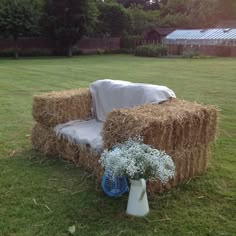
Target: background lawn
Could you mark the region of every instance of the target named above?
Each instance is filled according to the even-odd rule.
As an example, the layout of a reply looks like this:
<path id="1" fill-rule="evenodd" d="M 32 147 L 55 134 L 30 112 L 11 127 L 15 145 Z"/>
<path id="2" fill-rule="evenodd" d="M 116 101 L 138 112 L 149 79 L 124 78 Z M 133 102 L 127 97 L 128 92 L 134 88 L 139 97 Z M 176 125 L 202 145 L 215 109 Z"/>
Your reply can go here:
<path id="1" fill-rule="evenodd" d="M 85 56 L 70 58 L 48 58 L 11 60 L 13 59 L 0 59 L 0 210 L 0 235 L 51 235 L 68 235 L 68 227 L 75 224 L 76 230 L 75 235 L 211 235 L 236 235 L 236 229 L 235 215 L 236 211 L 236 122 L 236 58 L 198 59 L 194 60 L 141 58 L 127 55 L 105 55 L 101 56 Z M 104 78 L 117 79 L 158 84 L 168 86 L 174 90 L 178 97 L 207 104 L 215 104 L 220 110 L 220 135 L 216 143 L 212 147 L 212 155 L 208 172 L 203 176 L 195 178 L 171 191 L 148 199 L 152 210 L 146 218 L 135 218 L 124 215 L 127 202 L 127 195 L 118 199 L 110 199 L 104 196 L 89 175 L 67 162 L 46 157 L 31 149 L 30 138 L 30 131 L 33 123 L 31 115 L 32 94 L 54 90 L 62 90 L 87 86 L 92 81 Z"/>

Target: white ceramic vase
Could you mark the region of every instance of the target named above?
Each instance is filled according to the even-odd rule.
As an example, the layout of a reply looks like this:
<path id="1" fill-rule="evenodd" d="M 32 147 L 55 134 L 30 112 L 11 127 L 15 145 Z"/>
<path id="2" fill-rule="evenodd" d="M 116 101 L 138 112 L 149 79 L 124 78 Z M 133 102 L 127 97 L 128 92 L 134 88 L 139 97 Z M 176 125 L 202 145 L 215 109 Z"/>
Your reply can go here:
<path id="1" fill-rule="evenodd" d="M 148 202 L 146 190 L 146 183 L 145 179 L 141 179 L 139 180 L 130 180 L 130 184 L 131 183 L 129 195 L 127 209 L 126 213 L 130 215 L 137 216 L 143 216 L 147 215 L 149 211 L 149 207 Z"/>

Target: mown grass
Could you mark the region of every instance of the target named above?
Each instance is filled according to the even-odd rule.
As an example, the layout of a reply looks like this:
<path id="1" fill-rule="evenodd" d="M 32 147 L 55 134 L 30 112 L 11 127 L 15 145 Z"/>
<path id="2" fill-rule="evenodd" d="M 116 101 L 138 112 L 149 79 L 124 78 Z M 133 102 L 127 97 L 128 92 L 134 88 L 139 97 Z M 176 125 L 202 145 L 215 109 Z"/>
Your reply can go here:
<path id="1" fill-rule="evenodd" d="M 76 227 L 75 235 L 235 235 L 236 231 L 235 217 L 236 209 L 236 171 L 235 162 L 236 127 L 235 123 L 236 113 L 236 58 L 199 59 L 195 60 L 141 58 L 123 55 L 105 55 L 103 56 L 85 56 L 70 58 L 46 58 L 13 60 L 5 59 L 0 59 L 0 208 L 0 235 L 68 235 L 68 227 L 72 225 Z M 209 169 L 205 175 L 195 178 L 171 191 L 149 198 L 151 213 L 146 218 L 135 218 L 124 215 L 127 202 L 127 195 L 118 199 L 112 199 L 105 197 L 93 180 L 84 172 L 67 162 L 46 157 L 32 149 L 30 143 L 30 131 L 33 123 L 31 115 L 32 94 L 54 90 L 61 90 L 88 86 L 91 81 L 104 78 L 109 78 L 166 85 L 173 89 L 179 98 L 215 105 L 220 109 L 220 135 L 217 141 L 213 145 Z"/>

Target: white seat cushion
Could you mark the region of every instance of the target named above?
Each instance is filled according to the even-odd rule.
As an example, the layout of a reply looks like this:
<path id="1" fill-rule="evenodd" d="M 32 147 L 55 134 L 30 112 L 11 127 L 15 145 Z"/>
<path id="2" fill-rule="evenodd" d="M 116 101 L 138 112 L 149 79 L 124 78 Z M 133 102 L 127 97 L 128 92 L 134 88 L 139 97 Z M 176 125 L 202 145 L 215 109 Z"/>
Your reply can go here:
<path id="1" fill-rule="evenodd" d="M 101 151 L 103 146 L 101 132 L 103 124 L 103 122 L 99 121 L 96 119 L 92 119 L 87 121 L 76 120 L 72 121 L 62 124 L 57 125 L 54 129 L 55 132 L 58 137 L 63 138 L 74 144 L 89 144 L 93 151 L 99 152 Z"/>

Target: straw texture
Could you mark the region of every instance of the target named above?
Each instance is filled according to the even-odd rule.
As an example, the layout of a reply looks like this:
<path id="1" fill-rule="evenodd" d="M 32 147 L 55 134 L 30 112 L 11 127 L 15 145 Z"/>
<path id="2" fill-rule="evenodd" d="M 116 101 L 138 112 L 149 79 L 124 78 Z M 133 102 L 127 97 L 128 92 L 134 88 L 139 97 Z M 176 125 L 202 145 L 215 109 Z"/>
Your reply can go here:
<path id="1" fill-rule="evenodd" d="M 34 148 L 47 155 L 58 155 L 57 148 L 57 140 L 55 135 L 52 129 L 36 123 L 33 127 L 31 134 L 31 142 Z"/>
<path id="2" fill-rule="evenodd" d="M 177 99 L 173 99 L 169 101 L 161 104 L 154 104 L 156 105 L 149 104 L 142 106 L 132 108 L 115 110 L 107 115 L 103 128 L 102 134 L 105 148 L 112 148 L 113 145 L 117 143 L 123 142 L 130 137 L 134 137 L 138 135 L 141 135 L 146 143 L 160 150 L 170 151 L 191 148 L 200 145 L 205 145 L 214 140 L 217 128 L 217 110 L 212 106 L 204 106 L 199 104 Z"/>
<path id="3" fill-rule="evenodd" d="M 150 194 L 163 191 L 179 184 L 203 173 L 206 171 L 210 154 L 210 144 L 216 137 L 218 121 L 218 113 L 216 108 L 212 106 L 206 106 L 195 103 L 177 99 L 172 99 L 161 104 L 149 104 L 142 106 L 126 109 L 115 110 L 107 115 L 103 128 L 102 135 L 105 148 L 111 149 L 115 144 L 126 141 L 130 137 L 135 137 L 140 134 L 146 143 L 160 150 L 164 150 L 172 157 L 176 167 L 176 177 L 163 186 L 159 181 L 148 180 L 147 184 L 147 188 Z M 88 119 L 91 115 L 91 95 L 88 89 L 81 89 L 69 91 L 56 92 L 35 96 L 33 102 L 33 116 L 37 123 L 33 126 L 31 138 L 33 147 L 47 155 L 52 155 L 72 161 L 76 165 L 89 172 L 100 181 L 104 171 L 98 162 L 99 158 L 99 154 L 93 152 L 88 145 L 77 145 L 57 137 L 53 129 L 55 125 L 75 119 Z"/>
<path id="4" fill-rule="evenodd" d="M 179 151 L 171 152 L 173 153 L 168 153 L 172 158 L 175 164 L 176 172 L 174 179 L 170 180 L 167 184 L 164 185 L 159 182 L 161 181 L 152 180 L 148 180 L 147 184 L 149 193 L 151 194 L 159 192 L 162 192 L 171 188 L 172 187 L 174 187 L 180 183 L 187 181 L 196 176 L 198 176 L 202 174 L 207 170 L 209 158 L 210 158 L 210 146 L 208 145 L 200 145 L 192 148 Z"/>
<path id="5" fill-rule="evenodd" d="M 86 88 L 80 88 L 82 89 L 70 90 L 66 91 L 52 92 L 34 96 L 33 99 L 33 106 L 32 113 L 34 120 L 46 126 L 50 126 L 52 127 L 57 125 L 63 123 L 73 120 L 79 119 L 84 120 L 89 118 L 92 116 L 91 111 L 92 100 L 90 91 Z"/>
<path id="6" fill-rule="evenodd" d="M 31 139 L 33 147 L 43 153 L 47 155 L 51 155 L 59 157 L 68 160 L 72 161 L 74 164 L 91 173 L 99 180 L 100 180 L 103 174 L 103 169 L 98 162 L 100 156 L 98 153 L 92 152 L 88 146 L 84 145 L 72 144 L 66 140 L 57 137 L 55 133 L 52 128 L 44 126 L 36 122 L 32 130 Z"/>
<path id="7" fill-rule="evenodd" d="M 83 145 L 75 145 L 68 142 L 62 139 L 57 138 L 53 132 L 51 128 L 45 127 L 39 124 L 36 124 L 33 129 L 32 134 L 32 143 L 35 149 L 39 150 L 44 153 L 56 156 L 72 161 L 76 165 L 89 172 L 100 182 L 102 176 L 104 172 L 103 168 L 101 166 L 98 162 L 100 156 L 90 150 L 90 148 Z M 207 167 L 208 160 L 210 156 L 209 145 L 201 145 L 196 147 L 179 151 L 173 151 L 168 154 L 172 157 L 176 167 L 176 174 L 174 179 L 170 181 L 165 185 L 163 185 L 158 181 L 148 180 L 147 185 L 148 192 L 151 194 L 164 191 L 165 190 L 175 186 L 180 183 L 188 180 L 195 176 L 200 175 L 206 171 Z"/>

